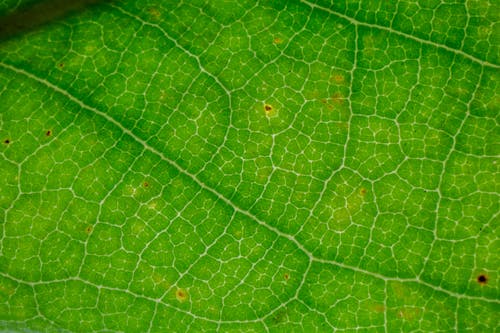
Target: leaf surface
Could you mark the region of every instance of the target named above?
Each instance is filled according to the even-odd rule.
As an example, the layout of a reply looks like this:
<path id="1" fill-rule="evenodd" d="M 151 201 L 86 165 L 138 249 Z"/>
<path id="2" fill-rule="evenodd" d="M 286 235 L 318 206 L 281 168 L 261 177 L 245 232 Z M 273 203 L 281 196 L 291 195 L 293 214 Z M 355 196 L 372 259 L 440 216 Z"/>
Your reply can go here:
<path id="1" fill-rule="evenodd" d="M 499 4 L 494 1 L 469 1 L 464 4 L 429 1 L 195 1 L 124 0 L 99 4 L 2 41 L 0 45 L 0 226 L 0 329 L 8 331 L 124 331 L 128 332 L 241 331 L 245 332 L 416 331 L 494 331 L 499 329 L 499 141 Z M 0 1 L 0 12 L 9 13 L 23 1 Z"/>

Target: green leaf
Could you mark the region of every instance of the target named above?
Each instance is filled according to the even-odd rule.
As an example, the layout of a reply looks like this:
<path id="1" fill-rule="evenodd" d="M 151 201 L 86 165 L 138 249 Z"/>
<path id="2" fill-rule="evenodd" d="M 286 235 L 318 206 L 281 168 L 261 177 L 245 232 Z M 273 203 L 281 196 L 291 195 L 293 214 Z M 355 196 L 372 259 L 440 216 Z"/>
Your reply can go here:
<path id="1" fill-rule="evenodd" d="M 2 40 L 0 47 L 0 329 L 6 331 L 97 331 L 156 332 L 239 331 L 243 332 L 418 331 L 492 332 L 500 328 L 499 235 L 500 152 L 499 45 L 500 3 L 493 0 L 458 2 L 428 1 L 194 1 L 125 0 L 101 3 Z M 23 1 L 2 0 L 0 10 L 7 15 Z"/>

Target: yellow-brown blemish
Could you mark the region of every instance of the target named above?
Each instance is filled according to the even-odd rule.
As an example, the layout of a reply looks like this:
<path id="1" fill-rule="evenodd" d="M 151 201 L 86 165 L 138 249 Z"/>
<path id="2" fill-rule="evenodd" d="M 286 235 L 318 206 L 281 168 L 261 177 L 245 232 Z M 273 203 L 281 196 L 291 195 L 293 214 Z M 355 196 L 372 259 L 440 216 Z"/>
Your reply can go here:
<path id="1" fill-rule="evenodd" d="M 179 288 L 178 290 L 177 288 L 175 295 L 176 295 L 176 299 L 180 302 L 185 302 L 188 298 L 188 294 L 186 290 L 181 288 Z"/>
<path id="2" fill-rule="evenodd" d="M 274 37 L 273 43 L 276 44 L 281 44 L 283 41 L 281 38 L 277 37 L 275 39 Z"/>
<path id="3" fill-rule="evenodd" d="M 344 100 L 345 99 L 343 95 L 337 92 L 338 93 L 334 93 L 331 97 L 331 101 L 335 104 L 339 105 L 343 104 Z"/>
<path id="4" fill-rule="evenodd" d="M 284 275 L 284 279 L 287 281 L 288 281 L 290 277 L 289 273 L 285 273 Z"/>
<path id="5" fill-rule="evenodd" d="M 52 135 L 52 131 L 51 130 L 47 130 L 45 134 L 47 137 Z"/>
<path id="6" fill-rule="evenodd" d="M 64 67 L 64 63 L 60 63 L 58 64 L 59 68 L 63 68 Z"/>
<path id="7" fill-rule="evenodd" d="M 147 188 L 151 185 L 147 182 L 144 182 L 143 185 L 144 188 Z"/>
<path id="8" fill-rule="evenodd" d="M 331 76 L 331 80 L 337 83 L 343 83 L 345 80 L 344 76 L 339 74 L 338 74 Z"/>
<path id="9" fill-rule="evenodd" d="M 15 289 L 2 286 L 1 284 L 0 287 L 0 295 L 5 295 L 10 296 L 14 294 L 15 294 Z"/>
<path id="10" fill-rule="evenodd" d="M 419 308 L 413 307 L 405 307 L 398 311 L 398 317 L 404 319 L 409 320 L 413 320 L 420 316 L 421 311 Z"/>
<path id="11" fill-rule="evenodd" d="M 361 188 L 359 193 L 360 193 L 361 196 L 365 196 L 367 192 L 367 189 L 365 188 Z"/>
<path id="12" fill-rule="evenodd" d="M 377 304 L 373 306 L 373 311 L 378 312 L 376 313 L 381 313 L 385 312 L 386 309 L 384 305 L 378 304 Z"/>
<path id="13" fill-rule="evenodd" d="M 85 228 L 85 232 L 88 234 L 90 234 L 92 232 L 93 228 L 92 226 L 88 226 Z"/>
<path id="14" fill-rule="evenodd" d="M 161 14 L 159 10 L 153 7 L 151 9 L 150 7 L 148 11 L 149 13 L 153 19 L 158 20 L 160 18 Z"/>

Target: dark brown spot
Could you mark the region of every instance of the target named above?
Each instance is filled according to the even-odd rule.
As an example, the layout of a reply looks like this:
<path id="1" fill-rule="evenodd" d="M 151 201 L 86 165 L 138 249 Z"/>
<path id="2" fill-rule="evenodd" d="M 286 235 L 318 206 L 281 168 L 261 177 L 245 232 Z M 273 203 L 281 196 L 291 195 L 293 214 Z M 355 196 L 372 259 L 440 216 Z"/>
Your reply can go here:
<path id="1" fill-rule="evenodd" d="M 143 185 L 143 187 L 147 188 L 147 186 L 148 188 L 150 184 L 148 182 L 144 182 Z"/>
<path id="2" fill-rule="evenodd" d="M 477 277 L 477 282 L 482 285 L 483 285 L 487 284 L 488 280 L 487 276 L 483 274 L 482 274 Z"/>
<path id="3" fill-rule="evenodd" d="M 360 190 L 360 194 L 363 196 L 365 196 L 367 192 L 367 189 L 365 188 L 361 188 Z"/>
<path id="4" fill-rule="evenodd" d="M 93 229 L 92 226 L 89 226 L 85 228 L 85 232 L 88 234 L 90 234 Z"/>
<path id="5" fill-rule="evenodd" d="M 61 68 L 65 67 L 64 66 L 64 63 L 60 63 L 58 66 Z"/>
<path id="6" fill-rule="evenodd" d="M 267 103 L 264 107 L 266 112 L 267 111 L 268 112 L 272 110 L 272 107 L 269 105 Z"/>
<path id="7" fill-rule="evenodd" d="M 288 281 L 290 277 L 291 276 L 287 273 L 284 274 L 284 279 Z"/>
<path id="8" fill-rule="evenodd" d="M 46 135 L 47 137 L 52 135 L 52 131 L 50 130 L 49 129 L 46 133 Z"/>
<path id="9" fill-rule="evenodd" d="M 10 139 L 5 139 L 4 142 L 6 144 L 10 144 L 11 140 L 10 142 Z"/>

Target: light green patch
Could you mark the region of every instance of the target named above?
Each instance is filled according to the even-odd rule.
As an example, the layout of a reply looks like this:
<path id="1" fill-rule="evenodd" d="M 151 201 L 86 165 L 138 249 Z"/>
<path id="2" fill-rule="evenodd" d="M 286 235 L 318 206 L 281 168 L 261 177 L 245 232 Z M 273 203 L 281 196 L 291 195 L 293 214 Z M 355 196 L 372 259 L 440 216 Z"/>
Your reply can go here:
<path id="1" fill-rule="evenodd" d="M 445 294 L 434 291 L 423 290 L 421 286 L 416 285 L 412 283 L 403 283 L 396 281 L 388 282 L 387 291 L 387 306 L 388 328 L 390 330 L 401 330 L 406 331 L 418 328 L 432 330 L 438 328 L 441 330 L 452 330 L 455 324 L 455 312 L 457 308 L 457 300 L 448 298 Z M 435 322 L 439 326 L 433 326 Z"/>

